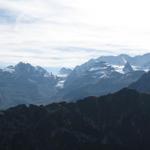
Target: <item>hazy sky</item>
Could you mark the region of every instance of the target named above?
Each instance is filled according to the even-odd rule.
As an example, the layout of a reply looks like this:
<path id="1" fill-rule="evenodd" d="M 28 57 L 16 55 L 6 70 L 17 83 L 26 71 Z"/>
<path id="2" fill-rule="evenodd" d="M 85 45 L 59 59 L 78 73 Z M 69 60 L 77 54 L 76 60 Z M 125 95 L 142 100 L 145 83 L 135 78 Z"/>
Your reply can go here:
<path id="1" fill-rule="evenodd" d="M 102 55 L 114 55 L 122 53 L 126 53 L 134 55 L 150 52 L 150 10 L 149 8 L 150 4 L 149 0 L 0 0 L 0 63 L 16 63 L 20 61 L 30 62 L 35 65 L 58 67 L 65 66 L 72 67 L 94 57 L 98 57 Z"/>

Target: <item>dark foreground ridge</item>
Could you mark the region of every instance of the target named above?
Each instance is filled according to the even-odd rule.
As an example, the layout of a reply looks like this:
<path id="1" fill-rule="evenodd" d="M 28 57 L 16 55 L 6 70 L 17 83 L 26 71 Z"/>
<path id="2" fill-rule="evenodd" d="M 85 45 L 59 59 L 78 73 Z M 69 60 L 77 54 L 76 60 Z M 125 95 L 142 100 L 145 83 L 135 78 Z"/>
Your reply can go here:
<path id="1" fill-rule="evenodd" d="M 22 105 L 0 112 L 0 150 L 90 150 L 88 149 L 94 150 L 99 149 L 102 145 L 109 144 L 109 147 L 118 145 L 123 146 L 136 148 L 136 146 L 144 145 L 149 144 L 150 140 L 150 95 L 146 94 L 142 94 L 135 91 L 127 89 L 124 89 L 116 93 L 104 96 L 98 98 L 94 97 L 89 97 L 83 100 L 81 100 L 75 103 L 56 103 L 46 106 L 38 106 L 30 105 L 29 107 Z"/>

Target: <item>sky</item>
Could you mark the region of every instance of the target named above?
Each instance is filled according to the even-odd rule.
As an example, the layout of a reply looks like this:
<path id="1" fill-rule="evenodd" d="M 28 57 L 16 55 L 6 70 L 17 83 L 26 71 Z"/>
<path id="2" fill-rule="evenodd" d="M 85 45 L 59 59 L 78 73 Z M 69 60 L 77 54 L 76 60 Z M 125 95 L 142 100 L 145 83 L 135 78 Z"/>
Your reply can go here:
<path id="1" fill-rule="evenodd" d="M 52 67 L 56 68 L 64 66 L 65 67 L 73 67 L 82 63 L 91 58 L 95 58 L 104 55 L 117 55 L 122 53 L 126 53 L 132 55 L 139 55 L 150 52 L 150 21 L 149 16 L 150 12 L 149 8 L 150 4 L 149 0 L 0 0 L 0 64 L 14 64 L 20 61 L 31 63 L 34 65 L 38 65 L 46 67 Z"/>

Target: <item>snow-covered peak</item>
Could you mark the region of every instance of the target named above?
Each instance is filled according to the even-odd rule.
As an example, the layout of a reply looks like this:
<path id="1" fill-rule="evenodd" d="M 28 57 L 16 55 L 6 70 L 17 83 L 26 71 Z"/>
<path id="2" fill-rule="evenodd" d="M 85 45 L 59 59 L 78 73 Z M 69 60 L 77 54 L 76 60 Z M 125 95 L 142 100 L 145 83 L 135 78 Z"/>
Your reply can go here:
<path id="1" fill-rule="evenodd" d="M 108 63 L 101 61 L 98 60 L 100 59 L 91 59 L 91 60 L 84 64 L 80 66 L 77 66 L 75 69 L 75 71 L 82 74 L 83 73 L 89 71 L 95 71 L 105 69 L 109 67 L 110 65 Z"/>
<path id="2" fill-rule="evenodd" d="M 115 70 L 115 71 L 119 73 L 124 74 L 131 72 L 133 72 L 135 70 L 141 70 L 139 68 L 135 66 L 130 66 L 132 65 L 128 62 L 127 61 L 125 65 L 112 65 L 112 66 Z"/>
<path id="3" fill-rule="evenodd" d="M 19 62 L 21 63 L 19 63 L 14 66 L 9 66 L 2 69 L 0 69 L 4 72 L 7 72 L 16 74 L 16 75 L 21 76 L 32 77 L 30 76 L 34 77 L 32 76 L 40 77 L 49 78 L 53 78 L 51 77 L 55 78 L 55 76 L 51 73 L 50 73 L 43 68 L 39 66 L 32 66 L 31 64 L 27 63 Z"/>
<path id="4" fill-rule="evenodd" d="M 100 59 L 91 59 L 91 60 L 84 64 L 80 66 L 77 66 L 73 71 L 71 75 L 72 77 L 75 76 L 79 77 L 90 76 L 92 78 L 105 78 L 109 77 L 110 74 L 115 71 L 113 67 L 107 63 L 99 60 Z"/>
<path id="5" fill-rule="evenodd" d="M 28 63 L 25 63 L 21 62 L 16 65 L 15 66 L 15 72 L 18 74 L 24 74 L 29 73 L 30 74 L 35 72 L 35 67 Z"/>

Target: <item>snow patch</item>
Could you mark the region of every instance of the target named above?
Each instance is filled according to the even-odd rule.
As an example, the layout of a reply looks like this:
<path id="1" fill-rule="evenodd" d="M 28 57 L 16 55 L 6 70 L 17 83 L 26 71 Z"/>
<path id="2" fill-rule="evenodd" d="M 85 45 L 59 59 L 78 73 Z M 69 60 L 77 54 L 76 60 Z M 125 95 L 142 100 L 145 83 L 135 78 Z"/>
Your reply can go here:
<path id="1" fill-rule="evenodd" d="M 57 77 L 64 78 L 65 78 L 69 75 L 67 74 L 57 74 Z"/>
<path id="2" fill-rule="evenodd" d="M 108 78 L 110 77 L 105 73 L 103 73 L 99 78 L 101 79 Z"/>
<path id="3" fill-rule="evenodd" d="M 15 72 L 15 69 L 12 67 L 8 67 L 1 69 L 4 71 L 2 72 L 7 72 L 11 73 Z"/>
<path id="4" fill-rule="evenodd" d="M 118 72 L 122 74 L 124 74 L 123 67 L 124 69 L 124 66 L 114 65 L 111 66 L 116 70 L 114 71 Z"/>
<path id="5" fill-rule="evenodd" d="M 107 69 L 107 67 L 96 67 L 94 68 L 90 68 L 89 71 L 96 71 L 104 69 Z"/>
<path id="6" fill-rule="evenodd" d="M 44 74 L 44 77 L 47 78 L 52 77 L 52 75 L 47 72 L 47 73 Z"/>
<path id="7" fill-rule="evenodd" d="M 64 86 L 64 84 L 65 80 L 62 80 L 58 82 L 56 86 L 56 87 L 60 88 L 63 88 Z"/>

